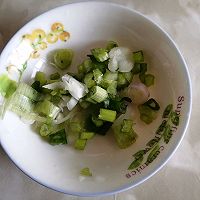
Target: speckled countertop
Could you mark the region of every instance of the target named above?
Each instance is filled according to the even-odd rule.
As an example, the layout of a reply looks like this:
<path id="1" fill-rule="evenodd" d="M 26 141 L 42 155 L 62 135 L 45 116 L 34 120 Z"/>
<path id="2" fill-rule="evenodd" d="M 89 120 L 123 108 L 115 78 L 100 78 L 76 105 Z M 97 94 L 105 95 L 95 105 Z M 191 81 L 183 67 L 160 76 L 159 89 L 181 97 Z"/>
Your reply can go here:
<path id="1" fill-rule="evenodd" d="M 200 125 L 199 121 L 200 115 L 199 103 L 200 95 L 200 80 L 199 76 L 200 72 L 200 0 L 111 0 L 113 2 L 124 5 L 139 11 L 150 18 L 157 23 L 167 31 L 178 45 L 187 63 L 192 81 L 193 93 L 193 107 L 191 119 L 185 138 L 176 152 L 166 166 L 150 179 L 141 185 L 133 189 L 117 195 L 115 199 L 120 200 L 199 200 L 200 198 L 200 141 Z M 0 200 L 76 200 L 81 199 L 112 200 L 114 196 L 107 197 L 85 198 L 75 197 L 69 196 L 52 191 L 36 183 L 25 176 L 22 172 L 17 169 L 0 147 Z M 66 0 L 48 0 L 44 1 L 36 0 L 0 0 L 0 51 L 12 35 L 24 24 L 34 17 L 41 13 L 57 6 L 78 1 Z"/>

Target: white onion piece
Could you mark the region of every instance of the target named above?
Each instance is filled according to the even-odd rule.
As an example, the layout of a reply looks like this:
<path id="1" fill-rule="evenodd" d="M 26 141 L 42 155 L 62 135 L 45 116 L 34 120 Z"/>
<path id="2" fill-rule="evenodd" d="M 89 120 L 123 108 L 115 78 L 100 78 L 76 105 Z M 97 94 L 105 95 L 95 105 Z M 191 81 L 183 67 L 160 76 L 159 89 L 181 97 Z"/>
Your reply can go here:
<path id="1" fill-rule="evenodd" d="M 86 86 L 82 83 L 78 81 L 74 78 L 71 76 L 67 74 L 63 76 L 62 79 L 63 82 L 66 90 L 68 90 L 71 95 L 76 99 L 78 100 L 84 96 L 85 96 L 85 95 L 88 91 Z"/>
<path id="2" fill-rule="evenodd" d="M 132 57 L 132 53 L 130 49 L 123 47 L 114 47 L 109 53 L 109 57 L 110 59 L 108 65 L 109 70 L 113 72 L 117 71 L 117 70 L 121 72 L 130 72 L 132 70 L 134 62 L 133 61 Z"/>
<path id="3" fill-rule="evenodd" d="M 128 97 L 130 97 L 133 103 L 134 104 L 139 105 L 145 103 L 148 99 L 150 95 L 150 94 L 147 87 L 142 83 L 138 82 L 139 83 L 131 83 L 127 89 L 127 91 L 126 92 Z"/>
<path id="4" fill-rule="evenodd" d="M 70 111 L 77 105 L 78 101 L 78 100 L 73 97 L 71 97 L 71 98 L 67 103 L 67 107 L 69 111 L 70 109 Z"/>

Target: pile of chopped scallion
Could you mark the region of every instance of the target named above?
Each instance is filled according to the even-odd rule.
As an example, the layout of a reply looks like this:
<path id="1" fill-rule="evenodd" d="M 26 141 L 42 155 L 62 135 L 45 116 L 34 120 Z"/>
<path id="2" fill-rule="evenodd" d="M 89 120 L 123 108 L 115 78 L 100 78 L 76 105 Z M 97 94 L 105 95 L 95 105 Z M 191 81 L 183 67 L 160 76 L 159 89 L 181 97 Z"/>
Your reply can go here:
<path id="1" fill-rule="evenodd" d="M 123 47 L 119 47 L 116 42 L 110 41 L 105 48 L 94 48 L 84 61 L 78 67 L 76 73 L 63 73 L 71 65 L 74 52 L 70 49 L 60 49 L 56 50 L 53 56 L 53 65 L 58 71 L 48 76 L 43 71 L 37 71 L 31 85 L 21 82 L 14 81 L 6 74 L 0 75 L 0 92 L 2 101 L 0 109 L 0 114 L 2 118 L 7 110 L 9 110 L 15 113 L 36 127 L 40 135 L 48 140 L 50 144 L 54 145 L 61 144 L 67 144 L 70 137 L 74 136 L 73 146 L 79 150 L 84 150 L 88 141 L 97 135 L 106 135 L 110 129 L 114 137 L 119 148 L 127 148 L 136 141 L 137 135 L 134 129 L 134 123 L 132 118 L 126 114 L 127 108 L 133 104 L 137 105 L 140 115 L 140 119 L 147 124 L 151 123 L 156 117 L 160 107 L 156 100 L 150 97 L 148 87 L 154 84 L 154 75 L 147 73 L 147 63 L 145 63 L 143 52 L 141 51 L 132 52 L 129 48 Z"/>

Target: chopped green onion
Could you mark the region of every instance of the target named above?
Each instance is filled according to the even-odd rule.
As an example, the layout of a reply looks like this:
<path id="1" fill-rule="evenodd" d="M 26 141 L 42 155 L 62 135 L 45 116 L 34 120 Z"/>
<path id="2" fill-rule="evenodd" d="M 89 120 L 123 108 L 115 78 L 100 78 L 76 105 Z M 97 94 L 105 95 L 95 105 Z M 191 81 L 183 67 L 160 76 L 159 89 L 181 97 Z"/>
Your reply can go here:
<path id="1" fill-rule="evenodd" d="M 58 66 L 58 68 L 63 70 L 68 68 L 71 64 L 73 56 L 73 51 L 70 49 L 58 49 L 60 50 L 56 50 L 56 52 L 54 54 L 54 63 L 57 68 Z"/>
<path id="2" fill-rule="evenodd" d="M 25 96 L 34 101 L 39 101 L 41 99 L 41 95 L 33 88 L 30 86 L 24 83 L 20 83 L 16 91 L 18 93 Z"/>
<path id="3" fill-rule="evenodd" d="M 133 74 L 139 74 L 140 72 L 141 75 L 145 74 L 145 73 L 147 70 L 147 64 L 145 63 L 135 63 L 133 68 L 132 71 Z"/>
<path id="4" fill-rule="evenodd" d="M 108 43 L 106 47 L 106 48 L 109 52 L 112 48 L 118 47 L 118 44 L 114 41 L 108 41 Z"/>
<path id="5" fill-rule="evenodd" d="M 83 63 L 84 68 L 85 72 L 86 73 L 90 72 L 92 70 L 93 66 L 93 64 L 91 60 L 90 59 L 86 59 Z"/>
<path id="6" fill-rule="evenodd" d="M 142 74 L 146 73 L 147 69 L 147 63 L 140 63 L 140 73 Z"/>
<path id="7" fill-rule="evenodd" d="M 139 51 L 133 52 L 133 59 L 135 63 L 139 63 L 144 61 L 143 51 L 141 50 Z"/>
<path id="8" fill-rule="evenodd" d="M 113 122 L 114 122 L 116 118 L 116 113 L 117 115 L 116 111 L 106 109 L 102 109 L 101 107 L 100 112 L 100 113 L 98 117 L 98 118 L 104 121 Z"/>
<path id="9" fill-rule="evenodd" d="M 154 110 L 159 110 L 160 108 L 159 104 L 157 103 L 155 99 L 152 98 L 150 99 L 142 105 L 147 105 L 149 107 Z"/>
<path id="10" fill-rule="evenodd" d="M 124 119 L 121 127 L 121 132 L 130 132 L 132 128 L 133 124 L 133 121 L 128 119 Z"/>
<path id="11" fill-rule="evenodd" d="M 53 134 L 49 135 L 49 142 L 51 145 L 66 144 L 67 144 L 67 139 L 65 129 L 63 129 Z"/>
<path id="12" fill-rule="evenodd" d="M 40 86 L 40 82 L 38 81 L 34 81 L 31 86 L 31 87 L 37 91 L 38 92 L 42 92 L 43 88 Z"/>
<path id="13" fill-rule="evenodd" d="M 133 73 L 131 72 L 124 72 L 123 74 L 126 79 L 129 83 L 131 83 L 133 78 Z"/>
<path id="14" fill-rule="evenodd" d="M 90 102 L 89 102 L 85 100 L 80 99 L 82 100 L 79 101 L 79 105 L 83 108 L 85 109 L 89 107 L 90 106 Z"/>
<path id="15" fill-rule="evenodd" d="M 92 116 L 92 122 L 97 126 L 95 127 L 99 127 L 103 125 L 103 121 L 94 116 Z"/>
<path id="16" fill-rule="evenodd" d="M 106 70 L 106 72 L 103 77 L 104 80 L 111 81 L 117 81 L 118 76 L 118 72 L 112 72 L 108 70 Z"/>
<path id="17" fill-rule="evenodd" d="M 97 84 L 100 84 L 101 81 L 103 76 L 102 72 L 97 68 L 98 69 L 94 69 L 93 72 L 94 79 Z"/>
<path id="18" fill-rule="evenodd" d="M 85 176 L 92 176 L 92 173 L 91 173 L 89 168 L 88 167 L 81 169 L 80 174 L 80 175 Z"/>
<path id="19" fill-rule="evenodd" d="M 151 74 L 147 74 L 146 73 L 145 78 L 144 84 L 148 87 L 154 84 L 155 77 Z"/>
<path id="20" fill-rule="evenodd" d="M 125 122 L 128 122 L 123 120 L 125 119 L 120 117 L 113 123 L 112 128 L 114 132 L 114 136 L 116 140 L 118 146 L 122 149 L 126 148 L 133 144 L 136 140 L 137 136 L 136 132 L 134 131 L 130 122 L 127 123 Z M 121 131 L 124 130 L 124 132 Z M 129 132 L 128 130 L 129 128 Z M 126 126 L 125 124 L 126 123 Z"/>
<path id="21" fill-rule="evenodd" d="M 112 81 L 112 83 L 108 86 L 107 90 L 108 94 L 114 95 L 114 97 L 117 93 L 117 81 Z"/>
<path id="22" fill-rule="evenodd" d="M 91 52 L 92 54 L 98 62 L 103 62 L 107 60 L 109 58 L 107 50 L 102 48 L 94 48 L 96 49 L 92 49 Z"/>
<path id="23" fill-rule="evenodd" d="M 45 101 L 39 102 L 37 103 L 35 107 L 35 111 L 38 113 L 48 117 L 50 117 L 54 119 L 57 115 L 60 110 L 60 108 L 54 105 L 54 104 L 47 100 L 43 100 Z"/>
<path id="24" fill-rule="evenodd" d="M 91 94 L 90 98 L 95 101 L 99 103 L 103 102 L 108 96 L 108 94 L 106 90 L 98 86 L 93 86 L 91 90 Z"/>
<path id="25" fill-rule="evenodd" d="M 84 139 L 88 140 L 94 137 L 95 133 L 93 132 L 82 132 L 80 136 L 80 139 Z"/>
<path id="26" fill-rule="evenodd" d="M 90 88 L 96 85 L 96 83 L 93 79 L 94 75 L 93 77 L 93 73 L 89 73 L 85 75 L 84 82 L 88 88 Z"/>
<path id="27" fill-rule="evenodd" d="M 75 149 L 80 150 L 84 150 L 86 145 L 87 141 L 86 139 L 78 139 L 76 140 L 74 145 Z"/>
<path id="28" fill-rule="evenodd" d="M 133 74 L 139 74 L 140 72 L 140 63 L 135 63 L 133 68 L 132 71 Z"/>
<path id="29" fill-rule="evenodd" d="M 34 109 L 35 104 L 31 99 L 27 97 L 22 94 L 16 93 L 14 93 L 12 97 L 11 96 L 10 105 L 9 109 L 13 111 L 13 112 L 20 113 L 32 113 Z"/>
<path id="30" fill-rule="evenodd" d="M 141 104 L 143 105 L 139 105 L 138 107 L 140 114 L 140 119 L 147 124 L 149 124 L 154 120 L 156 119 L 157 115 L 157 110 L 154 110 L 147 105 Z"/>
<path id="31" fill-rule="evenodd" d="M 40 82 L 41 87 L 42 86 L 46 84 L 47 80 L 46 81 L 46 76 L 44 72 L 38 71 L 36 74 L 34 79 L 36 79 L 34 80 Z"/>
<path id="32" fill-rule="evenodd" d="M 3 96 L 6 98 L 8 98 L 14 93 L 17 88 L 17 83 L 14 81 L 10 79 L 9 78 L 7 75 L 4 74 L 0 76 L 0 92 L 2 95 Z"/>
<path id="33" fill-rule="evenodd" d="M 117 85 L 119 89 L 123 88 L 127 86 L 128 86 L 129 83 L 128 82 L 123 73 L 119 72 L 121 73 L 118 73 Z"/>
<path id="34" fill-rule="evenodd" d="M 57 72 L 50 75 L 50 80 L 57 80 L 61 78 L 60 74 Z"/>
<path id="35" fill-rule="evenodd" d="M 79 133 L 83 130 L 82 126 L 80 122 L 70 122 L 69 125 L 70 131 L 74 133 Z"/>

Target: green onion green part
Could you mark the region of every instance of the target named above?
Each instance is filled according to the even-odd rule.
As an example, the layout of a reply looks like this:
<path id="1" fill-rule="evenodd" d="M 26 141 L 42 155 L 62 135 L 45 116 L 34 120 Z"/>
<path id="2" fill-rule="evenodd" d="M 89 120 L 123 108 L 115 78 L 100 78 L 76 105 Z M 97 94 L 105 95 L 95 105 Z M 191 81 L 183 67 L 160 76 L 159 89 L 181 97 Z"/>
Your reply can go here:
<path id="1" fill-rule="evenodd" d="M 93 132 L 82 132 L 80 136 L 80 139 L 84 139 L 88 140 L 94 137 L 95 133 Z"/>
<path id="2" fill-rule="evenodd" d="M 144 62 L 144 58 L 143 51 L 141 50 L 139 51 L 133 52 L 133 59 L 135 63 L 137 63 Z"/>
<path id="3" fill-rule="evenodd" d="M 115 111 L 101 108 L 100 110 L 100 114 L 99 114 L 98 118 L 104 121 L 113 122 L 115 121 L 117 112 Z"/>
<path id="4" fill-rule="evenodd" d="M 91 52 L 92 54 L 98 62 L 103 62 L 107 60 L 109 58 L 107 50 L 103 48 L 94 48 L 96 49 L 92 49 Z"/>
<path id="5" fill-rule="evenodd" d="M 86 167 L 82 169 L 81 168 L 80 175 L 85 176 L 92 176 L 92 173 L 91 173 L 89 168 L 87 167 Z"/>
<path id="6" fill-rule="evenodd" d="M 87 141 L 86 139 L 78 139 L 76 140 L 74 145 L 75 149 L 80 150 L 84 150 L 86 145 Z"/>
<path id="7" fill-rule="evenodd" d="M 95 101 L 99 103 L 103 102 L 108 96 L 108 94 L 106 90 L 98 86 L 93 86 L 91 90 L 91 94 L 90 98 Z"/>

